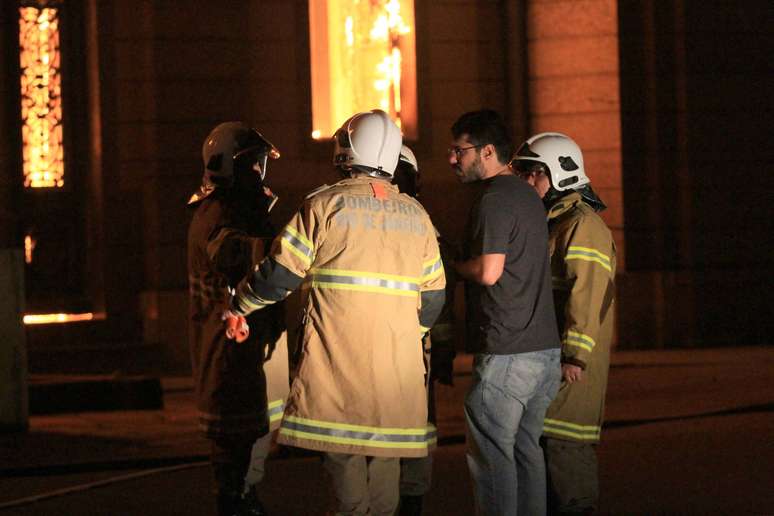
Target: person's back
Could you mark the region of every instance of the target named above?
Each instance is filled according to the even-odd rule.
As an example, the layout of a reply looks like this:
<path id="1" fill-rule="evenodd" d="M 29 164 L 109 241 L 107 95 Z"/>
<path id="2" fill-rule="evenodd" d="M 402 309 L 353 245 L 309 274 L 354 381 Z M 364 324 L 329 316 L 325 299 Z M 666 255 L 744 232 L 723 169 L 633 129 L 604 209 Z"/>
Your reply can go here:
<path id="1" fill-rule="evenodd" d="M 431 222 L 421 205 L 383 180 L 361 176 L 344 180 L 308 199 L 299 215 L 285 228 L 276 262 L 299 274 L 309 264 L 303 285 L 305 318 L 302 362 L 296 382 L 300 385 L 314 384 L 316 388 L 303 391 L 303 398 L 291 396 L 280 434 L 280 442 L 312 449 L 393 456 L 399 449 L 402 456 L 417 456 L 426 454 L 425 438 L 426 406 L 424 395 L 420 322 L 418 318 L 420 286 L 426 276 L 440 270 L 440 261 Z M 341 424 L 370 426 L 369 431 L 330 431 L 327 424 Z M 390 436 L 390 441 L 372 442 L 388 438 L 380 429 L 399 428 L 412 431 L 402 437 Z"/>
<path id="2" fill-rule="evenodd" d="M 278 437 L 280 443 L 324 452 L 324 466 L 331 476 L 340 514 L 393 515 L 398 503 L 399 457 L 426 456 L 429 441 L 420 336 L 430 328 L 443 307 L 445 279 L 433 226 L 422 207 L 389 183 L 397 164 L 402 141 L 400 131 L 385 112 L 377 110 L 352 116 L 334 135 L 334 164 L 349 178 L 311 193 L 274 242 L 269 256 L 237 287 L 229 319 L 253 312 L 282 299 L 299 286 L 304 289 L 303 306 L 304 314 L 299 363 Z"/>

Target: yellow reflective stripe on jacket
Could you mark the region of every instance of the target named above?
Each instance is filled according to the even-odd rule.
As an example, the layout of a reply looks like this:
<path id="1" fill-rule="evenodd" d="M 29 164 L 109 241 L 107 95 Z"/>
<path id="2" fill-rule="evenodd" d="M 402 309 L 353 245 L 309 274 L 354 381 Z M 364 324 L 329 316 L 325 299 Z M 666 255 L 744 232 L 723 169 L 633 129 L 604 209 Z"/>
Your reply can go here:
<path id="1" fill-rule="evenodd" d="M 312 287 L 360 291 L 402 296 L 416 297 L 419 292 L 419 283 L 418 278 L 378 273 L 338 269 L 314 268 L 309 271 Z"/>
<path id="2" fill-rule="evenodd" d="M 314 256 L 314 246 L 310 241 L 290 226 L 286 226 L 281 237 L 281 245 L 287 249 L 293 254 L 302 260 L 307 266 L 312 263 Z"/>
<path id="3" fill-rule="evenodd" d="M 437 427 L 433 424 L 428 422 L 426 429 L 426 440 L 429 445 L 433 445 L 437 443 Z"/>
<path id="4" fill-rule="evenodd" d="M 580 425 L 550 418 L 546 418 L 544 421 L 543 433 L 573 438 L 579 440 L 587 440 L 594 441 L 599 440 L 601 432 L 601 427 L 597 425 Z"/>
<path id="5" fill-rule="evenodd" d="M 580 246 L 569 246 L 564 260 L 583 260 L 598 263 L 609 272 L 612 272 L 611 264 L 609 256 L 594 249 Z"/>
<path id="6" fill-rule="evenodd" d="M 284 411 L 285 405 L 285 401 L 286 400 L 282 399 L 271 401 L 268 405 L 268 413 L 270 422 L 278 421 L 282 416 Z"/>
<path id="7" fill-rule="evenodd" d="M 280 434 L 303 439 L 380 448 L 427 448 L 428 438 L 435 438 L 428 428 L 381 428 L 321 421 L 292 416 L 286 416 L 283 420 L 280 430 Z"/>
<path id="8" fill-rule="evenodd" d="M 276 303 L 274 300 L 267 300 L 257 295 L 253 290 L 248 281 L 244 280 L 237 286 L 234 298 L 237 310 L 243 313 L 247 313 L 264 308 L 269 305 Z"/>
<path id="9" fill-rule="evenodd" d="M 423 263 L 423 273 L 422 282 L 428 282 L 444 273 L 443 268 L 442 261 L 440 255 L 428 261 Z"/>
<path id="10" fill-rule="evenodd" d="M 587 335 L 577 332 L 568 330 L 567 335 L 565 339 L 565 343 L 569 345 L 576 346 L 591 352 L 596 343 L 593 338 Z"/>

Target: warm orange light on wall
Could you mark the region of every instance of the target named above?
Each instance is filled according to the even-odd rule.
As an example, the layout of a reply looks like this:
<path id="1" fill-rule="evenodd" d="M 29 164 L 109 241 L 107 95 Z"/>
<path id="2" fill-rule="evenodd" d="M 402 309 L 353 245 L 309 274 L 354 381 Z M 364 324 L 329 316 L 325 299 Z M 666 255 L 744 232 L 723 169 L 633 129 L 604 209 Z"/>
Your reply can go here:
<path id="1" fill-rule="evenodd" d="M 53 313 L 51 314 L 28 314 L 23 316 L 23 321 L 25 325 L 52 324 L 70 323 L 75 322 L 89 321 L 101 319 L 105 319 L 105 313 L 79 313 L 75 314 L 61 313 Z"/>
<path id="2" fill-rule="evenodd" d="M 406 138 L 417 138 L 417 112 L 414 4 L 413 0 L 331 0 L 326 2 L 310 0 L 310 45 L 312 80 L 313 139 L 329 138 L 345 120 L 354 113 L 379 108 L 389 113 L 401 128 Z"/>
<path id="3" fill-rule="evenodd" d="M 37 243 L 32 235 L 26 235 L 24 240 L 25 262 L 27 264 L 31 264 L 33 260 L 33 253 Z"/>
<path id="4" fill-rule="evenodd" d="M 21 102 L 24 187 L 62 187 L 64 183 L 64 164 L 63 153 L 61 85 L 58 10 L 54 8 L 21 7 L 19 11 L 21 86 Z"/>

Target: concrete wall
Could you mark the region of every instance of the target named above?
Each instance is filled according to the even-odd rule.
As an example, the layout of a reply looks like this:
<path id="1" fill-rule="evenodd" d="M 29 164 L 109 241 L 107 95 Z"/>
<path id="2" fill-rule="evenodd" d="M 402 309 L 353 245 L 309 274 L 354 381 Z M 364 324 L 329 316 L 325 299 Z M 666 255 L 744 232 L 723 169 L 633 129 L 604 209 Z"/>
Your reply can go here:
<path id="1" fill-rule="evenodd" d="M 625 270 L 625 254 L 621 152 L 619 84 L 617 5 L 616 0 L 583 0 L 575 1 L 533 0 L 528 2 L 527 15 L 529 120 L 530 133 L 557 131 L 571 136 L 580 146 L 584 155 L 585 168 L 595 190 L 609 207 L 602 216 L 613 232 L 618 252 L 618 265 L 620 272 Z"/>
<path id="2" fill-rule="evenodd" d="M 627 260 L 626 295 L 623 325 L 639 346 L 769 344 L 772 327 L 772 294 L 767 282 L 774 265 L 771 218 L 766 213 L 766 197 L 772 189 L 770 128 L 772 79 L 767 48 L 771 9 L 769 2 L 676 1 L 661 2 L 643 0 L 626 3 L 627 9 L 620 11 L 621 82 Z"/>
<path id="3" fill-rule="evenodd" d="M 254 124 L 282 150 L 282 159 L 269 165 L 268 183 L 281 199 L 274 212 L 278 226 L 288 219 L 308 192 L 319 185 L 339 180 L 330 164 L 332 145 L 311 140 L 311 105 L 307 1 L 236 1 L 220 6 L 217 16 L 203 16 L 213 10 L 209 1 L 182 2 L 117 0 L 99 3 L 102 78 L 105 192 L 106 218 L 108 257 L 117 277 L 107 280 L 108 305 L 115 311 L 140 311 L 143 340 L 165 344 L 168 359 L 180 365 L 187 362 L 185 305 L 186 301 L 185 243 L 189 215 L 184 203 L 200 182 L 200 145 L 211 127 L 224 120 L 241 119 Z M 418 140 L 410 142 L 418 157 L 423 176 L 424 190 L 422 199 L 443 233 L 458 234 L 465 220 L 469 189 L 461 187 L 447 165 L 445 151 L 449 144 L 451 124 L 461 112 L 492 106 L 512 119 L 509 109 L 508 30 L 501 2 L 417 1 L 416 8 L 420 126 Z"/>
<path id="4" fill-rule="evenodd" d="M 445 152 L 450 140 L 449 128 L 460 113 L 489 106 L 504 113 L 517 143 L 538 130 L 566 131 L 582 145 L 594 187 L 610 207 L 603 215 L 614 232 L 619 252 L 619 334 L 625 347 L 651 347 L 693 342 L 728 343 L 733 335 L 744 335 L 746 344 L 764 340 L 771 328 L 771 302 L 764 285 L 771 268 L 771 227 L 761 197 L 772 181 L 764 172 L 772 155 L 768 137 L 770 75 L 765 54 L 765 1 L 744 3 L 680 1 L 676 2 L 593 0 L 416 0 L 419 137 L 410 143 L 419 159 L 424 188 L 421 199 L 441 231 L 452 238 L 461 234 L 471 194 L 450 172 Z M 282 150 L 282 158 L 270 165 L 268 181 L 281 200 L 275 209 L 277 226 L 285 222 L 311 188 L 338 180 L 330 164 L 331 144 L 312 141 L 307 0 L 236 0 L 216 6 L 206 0 L 83 0 L 86 32 L 86 59 L 99 64 L 85 78 L 89 88 L 89 130 L 101 140 L 89 149 L 94 217 L 102 217 L 90 232 L 103 234 L 91 243 L 103 254 L 94 262 L 103 275 L 104 308 L 111 323 L 82 334 L 103 344 L 118 340 L 156 346 L 155 360 L 176 369 L 187 367 L 185 238 L 190 214 L 184 204 L 201 180 L 200 143 L 215 123 L 238 118 L 254 124 Z M 0 127 L 12 143 L 0 149 L 0 236 L 5 242 L 18 240 L 19 211 L 13 209 L 18 138 L 13 131 L 17 118 L 11 100 L 0 105 Z M 0 65 L 12 71 L 14 10 L 3 5 L 4 29 L 0 49 Z M 13 74 L 0 77 L 0 94 L 10 100 L 18 89 Z M 738 325 L 727 322 L 725 296 L 734 291 L 733 305 Z"/>

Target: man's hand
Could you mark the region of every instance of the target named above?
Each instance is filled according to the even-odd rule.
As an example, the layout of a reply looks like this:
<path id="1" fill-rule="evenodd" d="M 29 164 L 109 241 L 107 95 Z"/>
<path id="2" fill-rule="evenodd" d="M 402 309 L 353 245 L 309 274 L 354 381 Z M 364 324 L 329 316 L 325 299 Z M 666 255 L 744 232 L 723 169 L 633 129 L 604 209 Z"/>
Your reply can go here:
<path id="1" fill-rule="evenodd" d="M 237 343 L 242 343 L 249 337 L 249 327 L 244 316 L 235 313 L 229 310 L 228 310 L 223 313 L 222 319 L 225 324 L 225 334 L 228 339 L 236 340 Z"/>
<path id="2" fill-rule="evenodd" d="M 505 260 L 505 254 L 497 253 L 479 255 L 464 261 L 456 261 L 453 265 L 457 273 L 465 279 L 487 286 L 492 286 L 497 282 L 503 273 Z"/>
<path id="3" fill-rule="evenodd" d="M 571 384 L 577 381 L 583 381 L 583 369 L 577 365 L 569 364 L 562 364 L 562 377 L 567 383 Z"/>

